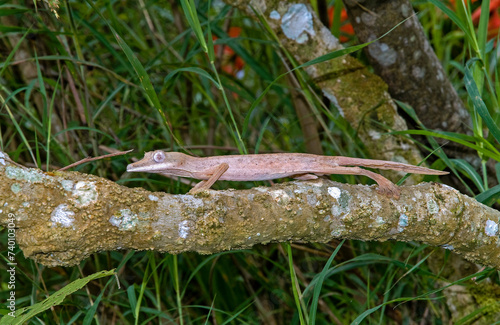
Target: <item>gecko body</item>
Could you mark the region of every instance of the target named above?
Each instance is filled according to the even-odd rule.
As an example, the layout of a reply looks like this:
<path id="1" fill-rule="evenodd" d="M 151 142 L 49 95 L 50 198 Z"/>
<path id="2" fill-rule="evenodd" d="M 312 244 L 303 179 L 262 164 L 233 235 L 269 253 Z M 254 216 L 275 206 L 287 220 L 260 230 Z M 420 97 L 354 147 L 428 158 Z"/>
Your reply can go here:
<path id="1" fill-rule="evenodd" d="M 397 162 L 336 156 L 325 156 L 310 154 L 292 153 L 261 154 L 196 157 L 177 152 L 166 152 L 159 150 L 151 152 L 147 152 L 142 160 L 127 166 L 127 172 L 141 172 L 156 173 L 168 176 L 188 177 L 203 180 L 189 192 L 192 193 L 209 188 L 218 180 L 241 181 L 261 181 L 289 177 L 302 180 L 313 179 L 323 175 L 336 174 L 363 175 L 371 178 L 378 183 L 380 193 L 399 199 L 399 188 L 386 178 L 369 170 L 363 169 L 357 166 L 381 169 L 396 170 L 411 173 L 437 175 L 443 175 L 447 172 Z"/>

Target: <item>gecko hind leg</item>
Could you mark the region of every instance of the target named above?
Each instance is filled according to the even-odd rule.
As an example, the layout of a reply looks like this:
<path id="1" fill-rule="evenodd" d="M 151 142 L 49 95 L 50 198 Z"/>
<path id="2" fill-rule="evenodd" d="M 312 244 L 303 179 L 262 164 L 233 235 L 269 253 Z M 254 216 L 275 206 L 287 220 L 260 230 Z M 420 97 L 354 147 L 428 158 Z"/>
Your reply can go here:
<path id="1" fill-rule="evenodd" d="M 379 187 L 377 191 L 381 194 L 398 199 L 399 199 L 400 195 L 400 189 L 394 184 L 389 180 L 381 175 L 359 167 L 345 167 L 338 166 L 327 169 L 329 174 L 356 175 L 361 175 L 366 176 L 376 181 Z"/>
<path id="2" fill-rule="evenodd" d="M 226 163 L 222 163 L 216 167 L 213 173 L 208 180 L 203 180 L 201 181 L 192 188 L 188 193 L 189 194 L 194 194 L 201 191 L 210 189 L 211 186 L 226 172 L 229 167 L 230 166 Z"/>

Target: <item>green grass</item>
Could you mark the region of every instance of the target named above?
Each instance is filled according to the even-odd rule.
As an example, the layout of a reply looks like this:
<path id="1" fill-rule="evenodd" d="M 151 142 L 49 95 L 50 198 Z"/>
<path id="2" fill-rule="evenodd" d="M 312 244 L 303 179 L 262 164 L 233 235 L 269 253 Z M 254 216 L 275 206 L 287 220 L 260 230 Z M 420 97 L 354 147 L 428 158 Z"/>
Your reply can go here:
<path id="1" fill-rule="evenodd" d="M 38 9 L 1 2 L 0 15 L 11 20 L 1 22 L 0 79 L 0 145 L 16 162 L 49 170 L 64 166 L 88 156 L 105 154 L 101 145 L 123 151 L 134 147 L 137 158 L 145 151 L 165 149 L 204 155 L 255 152 L 305 152 L 304 138 L 294 109 L 290 83 L 285 76 L 290 71 L 283 63 L 279 42 L 264 24 L 250 20 L 243 14 L 226 6 L 216 10 L 206 2 L 186 0 L 177 5 L 162 2 L 126 3 L 65 2 L 61 4 L 59 21 L 38 1 Z M 387 324 L 422 320 L 424 312 L 426 323 L 447 323 L 450 317 L 443 290 L 446 284 L 467 285 L 470 277 L 452 281 L 448 277 L 448 252 L 415 243 L 334 242 L 327 244 L 273 244 L 207 256 L 189 253 L 176 256 L 151 252 L 118 251 L 95 254 L 74 268 L 46 268 L 23 258 L 17 250 L 18 269 L 16 293 L 18 308 L 36 306 L 37 317 L 31 319 L 31 324 L 263 324 L 267 323 L 300 324 L 364 323 Z M 441 1 L 418 4 L 422 24 L 453 83 L 468 105 L 473 122 L 471 136 L 427 130 L 424 125 L 404 133 L 424 135 L 430 141 L 425 153 L 434 151 L 436 167 L 449 167 L 473 196 L 487 205 L 499 204 L 500 186 L 491 183 L 486 164 L 487 159 L 496 163 L 496 178 L 500 179 L 499 120 L 496 45 L 487 39 L 487 15 L 483 15 L 477 29 L 471 26 L 468 6 L 447 12 L 451 19 L 435 8 Z M 305 74 L 296 72 L 300 87 L 317 115 L 324 152 L 329 155 L 367 156 L 355 132 L 333 107 L 323 107 Z M 131 187 L 138 186 L 157 191 L 185 194 L 190 186 L 160 176 L 124 175 L 131 155 L 83 164 L 74 170 L 98 175 Z M 447 157 L 434 138 L 441 138 L 471 147 L 483 161 L 477 169 L 465 161 Z M 237 55 L 244 61 L 244 78 L 240 79 L 220 69 Z M 0 313 L 8 312 L 2 305 L 8 295 L 4 262 L 0 267 Z M 477 277 L 476 282 L 499 282 L 497 272 L 487 269 Z M 246 188 L 256 184 L 218 182 L 216 188 Z M 242 28 L 240 37 L 229 38 L 227 23 Z M 221 60 L 221 46 L 229 44 L 235 53 Z M 352 176 L 333 176 L 334 181 L 367 182 Z M 463 323 L 487 313 L 486 307 L 464 317 Z M 39 307 L 46 297 L 56 302 L 54 308 Z M 430 259 L 442 254 L 437 272 Z M 99 277 L 101 273 L 114 268 L 117 276 Z M 402 108 L 419 123 L 412 109 L 402 104 Z M 78 287 L 86 276 L 93 278 L 85 287 Z M 6 243 L 7 232 L 1 231 L 0 243 Z"/>

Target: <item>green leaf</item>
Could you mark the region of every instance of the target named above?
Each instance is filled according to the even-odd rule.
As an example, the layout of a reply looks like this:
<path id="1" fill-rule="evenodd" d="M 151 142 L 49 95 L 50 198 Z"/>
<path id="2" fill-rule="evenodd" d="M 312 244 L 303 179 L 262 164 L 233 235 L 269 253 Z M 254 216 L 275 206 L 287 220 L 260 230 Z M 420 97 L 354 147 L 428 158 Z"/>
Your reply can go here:
<path id="1" fill-rule="evenodd" d="M 90 308 L 85 312 L 85 316 L 82 323 L 84 325 L 92 325 L 92 321 L 96 313 L 98 307 L 102 299 L 104 293 L 105 293 L 108 286 L 110 284 L 116 279 L 112 278 L 110 279 L 109 279 L 99 295 L 95 300 Z"/>
<path id="2" fill-rule="evenodd" d="M 78 279 L 67 285 L 42 301 L 32 306 L 26 307 L 19 309 L 15 312 L 15 318 L 7 315 L 0 319 L 0 325 L 7 324 L 13 325 L 24 324 L 36 315 L 62 303 L 67 296 L 82 288 L 91 281 L 97 279 L 113 275 L 115 270 L 115 269 L 107 271 L 101 271 L 88 276 L 82 279 Z"/>
<path id="3" fill-rule="evenodd" d="M 193 0 L 181 0 L 180 2 L 187 20 L 199 42 L 204 52 L 208 54 L 208 48 L 202 31 L 201 26 L 197 13 L 195 4 Z"/>
<path id="4" fill-rule="evenodd" d="M 213 82 L 216 87 L 219 88 L 219 84 L 209 73 L 204 70 L 200 68 L 194 67 L 185 67 L 187 68 L 182 68 L 176 69 L 170 72 L 164 79 L 164 83 L 168 82 L 172 77 L 178 73 L 185 71 L 188 72 L 192 72 L 204 77 L 208 79 Z"/>
<path id="5" fill-rule="evenodd" d="M 7 67 L 8 67 L 10 62 L 22 43 L 26 37 L 31 31 L 31 29 L 30 27 L 19 40 L 14 47 L 5 60 L 4 60 L 2 68 L 0 70 L 0 78 L 3 74 L 3 73 Z"/>
<path id="6" fill-rule="evenodd" d="M 497 185 L 481 193 L 475 197 L 477 201 L 489 206 L 491 206 L 494 202 L 496 200 L 500 197 L 500 185 Z"/>
<path id="7" fill-rule="evenodd" d="M 137 299 L 135 291 L 135 287 L 132 283 L 127 289 L 127 294 L 130 305 L 135 318 L 136 318 L 139 316 L 136 314 L 137 310 L 136 311 L 137 303 Z"/>
<path id="8" fill-rule="evenodd" d="M 492 134 L 496 141 L 500 143 L 500 130 L 491 116 L 483 100 L 482 99 L 475 81 L 472 76 L 469 65 L 473 62 L 469 61 L 465 69 L 465 74 L 464 79 L 466 88 L 470 98 L 473 104 L 474 108 L 481 117 L 486 124 L 491 134 Z"/>
<path id="9" fill-rule="evenodd" d="M 499 162 L 495 164 L 495 168 L 497 180 L 500 184 L 500 162 Z"/>
<path id="10" fill-rule="evenodd" d="M 171 124 L 164 113 L 160 101 L 147 73 L 144 67 L 135 55 L 131 49 L 116 31 L 102 15 L 99 9 L 95 7 L 94 3 L 89 0 L 86 1 L 94 10 L 100 16 L 110 29 L 117 42 L 122 49 L 126 56 L 129 62 L 134 69 L 146 94 L 147 98 L 151 104 L 157 111 L 161 117 L 166 128 L 168 132 L 174 141 L 179 145 L 181 145 L 179 141 L 175 136 L 170 126 Z"/>
<path id="11" fill-rule="evenodd" d="M 480 54 L 482 59 L 486 58 L 486 46 L 488 34 L 488 26 L 490 11 L 490 0 L 483 0 L 481 4 L 481 13 L 477 32 L 478 36 L 478 43 Z"/>
<path id="12" fill-rule="evenodd" d="M 389 134 L 402 134 L 419 135 L 423 135 L 427 136 L 440 138 L 452 141 L 461 144 L 470 148 L 476 150 L 485 156 L 500 161 L 500 154 L 496 151 L 489 150 L 483 147 L 481 147 L 473 143 L 466 141 L 462 140 L 462 138 L 457 136 L 452 136 L 448 134 L 449 132 L 436 131 L 420 130 L 406 130 L 402 131 L 393 131 Z"/>
<path id="13" fill-rule="evenodd" d="M 317 306 L 319 301 L 319 297 L 324 280 L 327 277 L 330 266 L 338 252 L 345 242 L 345 238 L 336 248 L 328 260 L 323 269 L 322 272 L 316 275 L 317 280 L 314 286 L 313 297 L 309 316 L 310 324 L 315 325 Z"/>
<path id="14" fill-rule="evenodd" d="M 468 26 L 464 24 L 462 20 L 458 17 L 454 11 L 447 7 L 446 2 L 439 0 L 429 0 L 429 2 L 433 4 L 441 10 L 460 28 L 465 34 L 476 52 L 479 52 L 479 48 L 474 34 L 473 34 Z"/>
<path id="15" fill-rule="evenodd" d="M 469 163 L 462 159 L 450 159 L 450 160 L 458 170 L 460 170 L 466 174 L 473 182 L 480 191 L 481 193 L 485 190 L 483 185 L 482 180 L 478 173 L 476 171 Z"/>
<path id="16" fill-rule="evenodd" d="M 103 135 L 110 139 L 110 140 L 115 141 L 115 139 L 110 135 L 98 129 L 82 126 L 73 126 L 75 127 L 70 127 L 66 129 L 62 130 L 58 132 L 53 135 L 54 138 L 61 134 L 62 134 L 69 131 L 78 130 L 86 130 L 86 131 L 98 133 Z"/>

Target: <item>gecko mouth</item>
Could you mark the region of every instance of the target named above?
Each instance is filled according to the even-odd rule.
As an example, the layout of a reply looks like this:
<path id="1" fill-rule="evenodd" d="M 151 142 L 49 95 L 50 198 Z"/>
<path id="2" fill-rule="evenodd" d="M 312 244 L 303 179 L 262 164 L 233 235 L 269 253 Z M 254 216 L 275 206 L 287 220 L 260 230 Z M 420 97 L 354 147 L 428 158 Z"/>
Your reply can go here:
<path id="1" fill-rule="evenodd" d="M 154 166 L 148 165 L 141 161 L 140 161 L 127 165 L 127 172 L 154 172 L 155 170 Z"/>
<path id="2" fill-rule="evenodd" d="M 168 170 L 166 166 L 154 165 L 152 165 L 148 162 L 139 161 L 134 163 L 127 165 L 127 169 L 126 167 L 127 172 L 141 172 L 154 173 L 158 173 L 165 170 Z"/>

